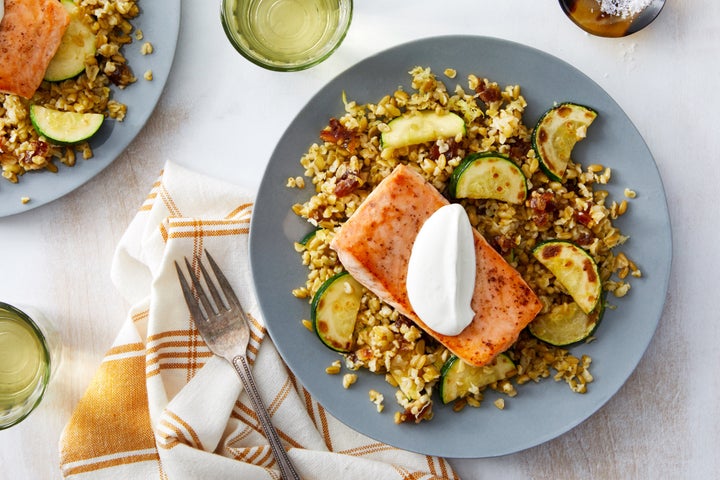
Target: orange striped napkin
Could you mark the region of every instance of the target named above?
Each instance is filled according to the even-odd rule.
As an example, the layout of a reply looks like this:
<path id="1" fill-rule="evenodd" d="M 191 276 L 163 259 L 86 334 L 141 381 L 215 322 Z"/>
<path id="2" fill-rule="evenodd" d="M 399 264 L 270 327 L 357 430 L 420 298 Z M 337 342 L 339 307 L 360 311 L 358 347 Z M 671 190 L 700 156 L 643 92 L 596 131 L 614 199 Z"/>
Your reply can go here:
<path id="1" fill-rule="evenodd" d="M 256 416 L 233 368 L 209 351 L 190 319 L 176 276 L 173 262 L 207 248 L 225 271 L 252 320 L 251 361 L 259 389 L 292 460 L 303 479 L 458 479 L 445 459 L 403 451 L 378 442 L 349 429 L 327 413 L 296 380 L 283 363 L 266 332 L 252 289 L 247 253 L 252 196 L 231 185 L 198 174 L 169 162 L 118 246 L 112 268 L 113 281 L 132 306 L 113 346 L 109 351 L 62 434 L 60 444 L 62 475 L 74 479 L 187 479 L 210 478 L 279 479 L 279 473 Z"/>

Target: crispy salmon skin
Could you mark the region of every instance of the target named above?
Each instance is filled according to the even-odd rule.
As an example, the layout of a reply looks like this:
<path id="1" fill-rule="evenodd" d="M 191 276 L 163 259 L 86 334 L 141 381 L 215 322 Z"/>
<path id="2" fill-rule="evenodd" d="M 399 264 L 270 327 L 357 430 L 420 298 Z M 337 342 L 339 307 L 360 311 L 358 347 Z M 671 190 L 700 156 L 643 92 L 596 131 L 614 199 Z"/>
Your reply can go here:
<path id="1" fill-rule="evenodd" d="M 0 24 L 0 92 L 13 94 L 30 99 L 41 84 L 47 67 L 57 50 L 70 20 L 68 13 L 58 0 L 5 0 L 5 14 Z"/>
<path id="2" fill-rule="evenodd" d="M 514 343 L 520 333 L 535 317 L 542 307 L 540 301 L 516 270 L 503 259 L 475 229 L 474 236 L 476 255 L 476 282 L 471 306 L 475 314 L 471 324 L 456 336 L 446 336 L 432 330 L 420 320 L 411 307 L 406 289 L 407 269 L 414 240 L 422 225 L 434 212 L 449 202 L 419 174 L 410 168 L 401 164 L 375 188 L 339 231 L 331 243 L 345 269 L 358 281 L 447 347 L 452 352 L 471 365 L 481 366 L 488 363 Z"/>

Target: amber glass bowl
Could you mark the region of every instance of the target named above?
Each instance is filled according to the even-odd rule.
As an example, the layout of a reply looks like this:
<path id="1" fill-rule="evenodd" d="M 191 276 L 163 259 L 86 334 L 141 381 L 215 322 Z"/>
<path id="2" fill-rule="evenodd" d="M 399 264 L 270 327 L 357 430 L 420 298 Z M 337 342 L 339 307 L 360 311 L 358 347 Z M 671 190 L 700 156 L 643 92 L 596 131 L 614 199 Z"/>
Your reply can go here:
<path id="1" fill-rule="evenodd" d="M 560 5 L 567 16 L 580 28 L 593 35 L 604 37 L 623 37 L 637 32 L 653 22 L 664 6 L 666 0 L 653 0 L 640 12 L 632 16 L 625 17 L 607 14 L 601 11 L 599 0 L 559 0 Z"/>

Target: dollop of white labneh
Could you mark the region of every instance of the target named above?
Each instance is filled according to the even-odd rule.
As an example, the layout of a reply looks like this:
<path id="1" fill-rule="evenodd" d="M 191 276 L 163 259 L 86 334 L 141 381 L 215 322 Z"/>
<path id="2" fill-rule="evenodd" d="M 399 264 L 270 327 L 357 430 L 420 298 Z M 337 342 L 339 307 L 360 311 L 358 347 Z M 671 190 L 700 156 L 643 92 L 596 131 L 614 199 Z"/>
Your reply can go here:
<path id="1" fill-rule="evenodd" d="M 471 304 L 475 286 L 476 264 L 473 232 L 466 212 L 460 204 L 450 204 L 440 208 L 424 222 L 414 242 L 409 261 L 406 284 L 409 300 L 413 309 L 418 316 L 429 328 L 443 335 L 454 336 L 459 334 L 471 323 L 474 316 Z"/>
<path id="2" fill-rule="evenodd" d="M 4 0 L 0 0 L 0 21 L 1 23 L 4 15 Z"/>

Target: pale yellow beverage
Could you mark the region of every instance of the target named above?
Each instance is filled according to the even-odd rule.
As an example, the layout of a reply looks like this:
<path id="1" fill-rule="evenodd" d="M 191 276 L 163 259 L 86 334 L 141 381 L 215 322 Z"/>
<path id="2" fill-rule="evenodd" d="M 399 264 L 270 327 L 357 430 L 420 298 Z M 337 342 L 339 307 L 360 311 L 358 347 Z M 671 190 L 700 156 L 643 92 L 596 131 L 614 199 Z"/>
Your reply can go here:
<path id="1" fill-rule="evenodd" d="M 332 52 L 343 39 L 351 18 L 352 0 L 225 0 L 223 11 L 223 25 L 230 40 L 238 51 L 251 60 L 267 68 L 282 70 L 289 70 L 305 68 L 319 62 Z"/>
<path id="2" fill-rule="evenodd" d="M 37 325 L 21 311 L 0 302 L 0 429 L 6 428 L 22 420 L 39 403 L 50 377 L 50 356 L 43 334 Z"/>

